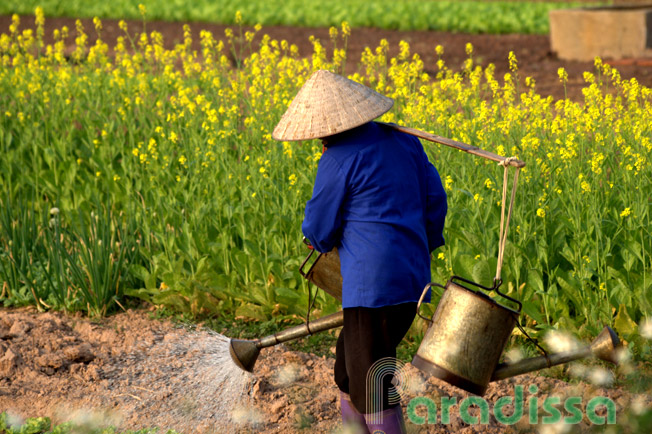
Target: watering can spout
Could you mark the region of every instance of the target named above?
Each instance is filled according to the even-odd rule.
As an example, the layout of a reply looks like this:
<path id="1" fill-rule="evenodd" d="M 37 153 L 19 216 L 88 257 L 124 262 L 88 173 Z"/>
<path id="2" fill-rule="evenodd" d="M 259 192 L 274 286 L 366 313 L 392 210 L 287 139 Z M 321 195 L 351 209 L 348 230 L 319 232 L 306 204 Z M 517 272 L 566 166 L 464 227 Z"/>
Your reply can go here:
<path id="1" fill-rule="evenodd" d="M 593 341 L 590 346 L 591 351 L 594 356 L 602 360 L 617 364 L 619 363 L 618 351 L 621 346 L 620 340 L 614 330 L 607 326 L 605 326 L 601 332 Z"/>
<path id="2" fill-rule="evenodd" d="M 593 341 L 590 345 L 568 351 L 526 359 L 512 363 L 503 363 L 498 365 L 493 373 L 490 381 L 495 381 L 569 362 L 576 360 L 593 356 L 602 360 L 617 364 L 618 362 L 618 349 L 621 345 L 616 333 L 609 327 L 605 326 L 601 332 Z"/>
<path id="3" fill-rule="evenodd" d="M 252 372 L 255 363 L 261 350 L 257 345 L 256 341 L 237 339 L 231 339 L 229 348 L 231 357 L 237 366 L 245 371 Z"/>
<path id="4" fill-rule="evenodd" d="M 253 373 L 253 368 L 257 359 L 261 349 L 277 345 L 281 343 L 297 339 L 311 335 L 315 333 L 343 326 L 343 312 L 339 311 L 330 315 L 302 324 L 256 340 L 231 339 L 230 344 L 230 354 L 235 364 L 242 369 Z"/>

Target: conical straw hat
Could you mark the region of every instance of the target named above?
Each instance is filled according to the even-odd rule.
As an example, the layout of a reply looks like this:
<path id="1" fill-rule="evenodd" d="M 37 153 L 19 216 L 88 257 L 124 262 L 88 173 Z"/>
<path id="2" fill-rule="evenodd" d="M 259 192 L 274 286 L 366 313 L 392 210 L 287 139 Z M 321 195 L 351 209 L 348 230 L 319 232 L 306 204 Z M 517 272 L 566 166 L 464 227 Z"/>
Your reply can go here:
<path id="1" fill-rule="evenodd" d="M 289 141 L 306 140 L 330 136 L 359 126 L 380 116 L 389 110 L 393 104 L 393 100 L 378 93 L 363 85 L 341 76 L 325 70 L 319 70 L 314 72 L 305 84 L 301 88 L 274 130 L 272 136 L 275 140 Z"/>

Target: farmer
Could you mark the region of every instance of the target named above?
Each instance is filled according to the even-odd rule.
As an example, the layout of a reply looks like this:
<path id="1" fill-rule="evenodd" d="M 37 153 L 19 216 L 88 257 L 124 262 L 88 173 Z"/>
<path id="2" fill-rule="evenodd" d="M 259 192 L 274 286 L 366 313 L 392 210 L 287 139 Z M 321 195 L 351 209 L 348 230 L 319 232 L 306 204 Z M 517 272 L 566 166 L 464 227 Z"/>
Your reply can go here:
<path id="1" fill-rule="evenodd" d="M 342 301 L 344 324 L 336 344 L 335 381 L 339 388 L 343 423 L 361 426 L 363 432 L 403 433 L 405 429 L 400 405 L 389 403 L 390 378 L 385 375 L 382 387 L 367 387 L 367 374 L 374 363 L 384 358 L 395 358 L 397 346 L 410 327 L 416 314 L 416 305 L 423 289 L 430 281 L 430 252 L 444 244 L 442 233 L 447 207 L 446 196 L 436 169 L 429 161 L 419 140 L 373 120 L 391 109 L 393 100 L 351 80 L 324 70 L 314 73 L 299 91 L 273 132 L 273 139 L 287 141 L 321 139 L 325 150 L 319 162 L 312 198 L 307 202 L 302 230 L 317 251 L 328 252 L 338 247 L 343 280 Z"/>

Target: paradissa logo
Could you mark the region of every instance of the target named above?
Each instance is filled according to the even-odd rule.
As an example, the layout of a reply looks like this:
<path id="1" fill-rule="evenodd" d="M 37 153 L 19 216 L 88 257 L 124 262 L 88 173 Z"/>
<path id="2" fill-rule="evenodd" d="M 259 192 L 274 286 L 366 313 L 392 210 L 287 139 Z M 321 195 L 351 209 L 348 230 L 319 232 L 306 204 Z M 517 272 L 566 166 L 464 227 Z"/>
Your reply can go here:
<path id="1" fill-rule="evenodd" d="M 582 398 L 578 396 L 566 398 L 563 404 L 563 408 L 569 415 L 563 417 L 560 409 L 561 399 L 557 396 L 547 396 L 542 403 L 542 410 L 548 414 L 539 419 L 539 398 L 535 396 L 529 396 L 528 401 L 529 424 L 555 424 L 561 422 L 565 424 L 576 424 L 582 421 Z M 506 425 L 516 424 L 524 415 L 524 388 L 521 384 L 514 387 L 514 396 L 503 396 L 496 401 L 493 408 L 493 415 L 499 423 Z M 464 398 L 459 404 L 459 411 L 460 417 L 466 424 L 489 424 L 489 403 L 483 398 L 476 396 Z M 591 423 L 599 425 L 616 423 L 616 405 L 610 398 L 598 396 L 591 399 L 587 404 L 585 409 L 587 418 Z M 411 422 L 418 425 L 438 423 L 436 403 L 430 398 L 421 396 L 411 399 L 408 405 L 407 412 L 408 417 Z M 441 417 L 439 423 L 449 425 L 451 409 L 457 404 L 457 397 L 441 397 Z M 477 406 L 480 410 L 480 416 L 470 414 L 470 406 Z M 528 390 L 531 395 L 535 395 L 539 388 L 535 385 L 530 385 Z M 597 410 L 601 407 L 606 408 L 606 416 L 599 415 Z M 508 412 L 506 406 L 513 406 Z"/>
<path id="2" fill-rule="evenodd" d="M 366 380 L 367 394 L 367 407 L 368 423 L 382 423 L 382 403 L 384 390 L 383 383 L 386 377 L 393 377 L 392 385 L 387 391 L 388 395 L 387 399 L 390 404 L 397 404 L 414 389 L 416 379 L 405 371 L 405 363 L 390 357 L 378 360 L 368 371 Z M 528 391 L 530 395 L 527 401 L 529 424 L 579 424 L 583 418 L 582 396 L 572 396 L 565 399 L 562 405 L 560 396 L 548 396 L 541 402 L 541 408 L 546 413 L 539 422 L 539 397 L 535 396 L 539 391 L 537 385 L 530 385 Z M 432 398 L 417 396 L 409 401 L 407 412 L 408 417 L 411 422 L 418 425 L 439 423 L 448 425 L 451 420 L 451 411 L 458 403 L 456 397 L 442 397 L 439 422 L 437 405 Z M 514 396 L 504 396 L 496 400 L 493 406 L 493 414 L 497 422 L 506 425 L 513 425 L 523 417 L 525 409 L 524 386 L 517 384 L 514 388 Z M 458 406 L 460 417 L 467 425 L 488 424 L 490 417 L 490 405 L 483 397 L 471 396 L 462 400 Z M 616 404 L 607 397 L 597 396 L 588 401 L 584 409 L 589 422 L 597 425 L 616 424 Z M 470 410 L 473 405 L 480 409 L 480 415 L 471 414 Z M 606 416 L 597 413 L 600 408 L 606 409 Z M 562 416 L 562 408 L 568 415 Z"/>

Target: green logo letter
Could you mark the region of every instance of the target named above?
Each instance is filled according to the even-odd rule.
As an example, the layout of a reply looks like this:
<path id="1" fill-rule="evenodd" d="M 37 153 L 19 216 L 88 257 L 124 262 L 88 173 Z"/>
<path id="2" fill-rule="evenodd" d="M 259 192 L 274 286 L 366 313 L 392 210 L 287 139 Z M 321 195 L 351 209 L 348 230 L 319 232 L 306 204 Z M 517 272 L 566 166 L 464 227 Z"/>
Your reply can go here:
<path id="1" fill-rule="evenodd" d="M 426 397 L 414 397 L 408 404 L 407 411 L 408 419 L 413 423 L 417 425 L 423 425 L 426 421 L 427 417 L 427 424 L 435 424 L 437 419 L 436 418 L 436 406 L 435 402 L 431 399 Z M 419 416 L 415 410 L 420 406 L 426 406 L 426 417 Z"/>
<path id="2" fill-rule="evenodd" d="M 545 416 L 541 419 L 543 424 L 553 424 L 559 422 L 561 419 L 561 412 L 554 406 L 560 404 L 560 397 L 556 396 L 546 398 L 543 402 L 543 410 L 551 415 L 549 416 Z"/>
<path id="3" fill-rule="evenodd" d="M 494 405 L 494 416 L 499 423 L 507 425 L 512 425 L 519 421 L 523 414 L 523 386 L 517 385 L 514 390 L 515 397 L 514 398 L 507 396 L 502 397 L 497 400 Z M 510 417 L 506 416 L 503 411 L 504 406 L 514 404 L 514 412 Z"/>
<path id="4" fill-rule="evenodd" d="M 457 401 L 457 397 L 441 397 L 441 413 L 442 411 L 441 422 L 443 424 L 450 424 L 450 415 L 449 411 L 450 407 L 456 405 Z"/>
<path id="5" fill-rule="evenodd" d="M 564 418 L 564 423 L 569 424 L 578 424 L 582 419 L 582 410 L 574 405 L 581 405 L 582 397 L 575 397 L 570 397 L 564 402 L 564 407 L 566 411 L 572 414 L 572 416 L 568 416 Z"/>
<path id="6" fill-rule="evenodd" d="M 529 422 L 532 426 L 538 423 L 538 397 L 533 396 L 528 399 L 529 418 Z M 530 394 L 534 395 L 538 392 L 538 388 L 535 384 L 531 384 L 528 389 Z"/>
<path id="7" fill-rule="evenodd" d="M 489 409 L 487 401 L 484 399 L 476 396 L 472 396 L 463 400 L 460 404 L 460 411 L 461 419 L 466 423 L 472 425 L 477 424 L 479 418 L 481 424 L 489 424 Z M 481 414 L 480 418 L 472 416 L 469 412 L 469 407 L 472 405 L 477 405 L 481 410 Z"/>
<path id="8" fill-rule="evenodd" d="M 607 414 L 606 419 L 608 424 L 616 424 L 616 406 L 614 402 L 610 399 L 606 397 L 594 397 L 588 402 L 586 410 L 587 416 L 591 423 L 598 425 L 601 425 L 605 423 L 605 416 L 599 416 L 596 411 L 598 406 L 605 406 L 607 410 Z"/>

